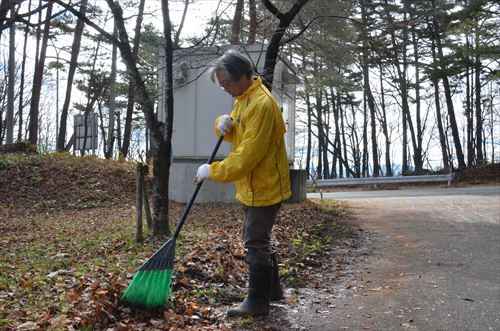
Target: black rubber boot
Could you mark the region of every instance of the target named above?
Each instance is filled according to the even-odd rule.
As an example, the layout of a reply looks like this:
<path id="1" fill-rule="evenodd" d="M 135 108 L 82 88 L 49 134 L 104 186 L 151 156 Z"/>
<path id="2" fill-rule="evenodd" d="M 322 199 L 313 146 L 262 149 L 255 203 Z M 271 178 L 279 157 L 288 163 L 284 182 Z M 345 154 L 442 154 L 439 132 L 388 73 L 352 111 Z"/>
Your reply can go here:
<path id="1" fill-rule="evenodd" d="M 271 254 L 272 266 L 273 264 L 272 270 L 272 274 L 271 285 L 270 289 L 269 296 L 270 301 L 278 301 L 284 298 L 284 293 L 280 283 L 279 272 L 276 252 Z"/>
<path id="2" fill-rule="evenodd" d="M 258 265 L 250 265 L 249 270 L 249 286 L 247 295 L 242 304 L 235 308 L 229 309 L 227 313 L 229 317 L 252 316 L 267 316 L 269 313 L 269 308 L 270 304 L 269 299 L 269 293 L 271 282 L 271 276 L 272 268 Z"/>

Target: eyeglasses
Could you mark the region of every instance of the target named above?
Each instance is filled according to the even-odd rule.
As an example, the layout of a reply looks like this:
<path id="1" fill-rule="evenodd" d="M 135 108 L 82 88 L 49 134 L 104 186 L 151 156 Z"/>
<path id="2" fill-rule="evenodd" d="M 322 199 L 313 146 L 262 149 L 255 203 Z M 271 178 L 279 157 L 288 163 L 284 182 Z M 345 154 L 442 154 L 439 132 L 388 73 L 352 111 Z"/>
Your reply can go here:
<path id="1" fill-rule="evenodd" d="M 219 82 L 220 87 L 224 89 L 225 89 L 229 86 L 232 81 L 231 79 L 226 79 L 221 82 Z"/>

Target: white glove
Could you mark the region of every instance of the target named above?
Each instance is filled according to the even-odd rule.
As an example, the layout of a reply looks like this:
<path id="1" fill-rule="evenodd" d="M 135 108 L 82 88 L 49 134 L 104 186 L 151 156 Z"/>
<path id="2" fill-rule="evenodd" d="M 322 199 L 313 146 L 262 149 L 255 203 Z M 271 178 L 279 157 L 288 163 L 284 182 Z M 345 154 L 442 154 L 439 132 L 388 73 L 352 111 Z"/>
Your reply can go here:
<path id="1" fill-rule="evenodd" d="M 217 126 L 217 128 L 222 135 L 226 135 L 231 133 L 233 124 L 233 121 L 229 115 L 225 114 L 226 115 L 222 115 L 219 120 Z"/>
<path id="2" fill-rule="evenodd" d="M 210 165 L 208 164 L 204 164 L 200 166 L 199 166 L 195 180 L 195 184 L 200 184 L 204 179 L 208 179 L 209 177 L 209 173 Z"/>

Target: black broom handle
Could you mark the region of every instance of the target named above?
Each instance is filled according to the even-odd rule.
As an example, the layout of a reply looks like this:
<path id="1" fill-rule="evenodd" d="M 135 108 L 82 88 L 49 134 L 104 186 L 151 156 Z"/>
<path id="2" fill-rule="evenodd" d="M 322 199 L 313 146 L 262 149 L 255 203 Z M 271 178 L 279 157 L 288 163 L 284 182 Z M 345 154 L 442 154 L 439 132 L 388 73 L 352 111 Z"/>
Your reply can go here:
<path id="1" fill-rule="evenodd" d="M 196 187 L 192 195 L 190 200 L 185 209 L 176 227 L 176 230 L 173 236 L 175 240 L 178 236 L 183 226 L 189 212 L 193 204 L 202 185 L 203 181 L 196 185 Z M 218 139 L 213 151 L 208 160 L 207 163 L 210 164 L 214 161 L 216 154 L 223 140 L 224 136 L 224 135 L 221 134 Z"/>

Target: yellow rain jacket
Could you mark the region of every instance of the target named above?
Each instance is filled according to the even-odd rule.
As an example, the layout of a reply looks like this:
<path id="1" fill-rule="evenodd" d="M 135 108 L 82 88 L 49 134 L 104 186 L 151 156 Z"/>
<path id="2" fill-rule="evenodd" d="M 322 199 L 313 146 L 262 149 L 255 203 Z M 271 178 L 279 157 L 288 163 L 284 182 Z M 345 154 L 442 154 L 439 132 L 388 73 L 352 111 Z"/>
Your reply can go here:
<path id="1" fill-rule="evenodd" d="M 273 205 L 289 198 L 291 194 L 288 161 L 284 141 L 284 134 L 286 130 L 280 110 L 275 99 L 269 91 L 262 83 L 260 77 L 254 77 L 254 83 L 241 95 L 236 98 L 230 117 L 236 122 L 231 133 L 223 138 L 232 143 L 232 151 L 223 161 L 211 163 L 209 178 L 220 183 L 236 182 L 236 197 L 243 205 L 256 207 Z M 214 122 L 216 127 L 220 117 Z M 216 130 L 217 135 L 221 134 Z"/>

